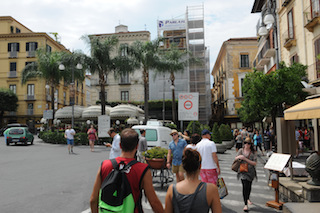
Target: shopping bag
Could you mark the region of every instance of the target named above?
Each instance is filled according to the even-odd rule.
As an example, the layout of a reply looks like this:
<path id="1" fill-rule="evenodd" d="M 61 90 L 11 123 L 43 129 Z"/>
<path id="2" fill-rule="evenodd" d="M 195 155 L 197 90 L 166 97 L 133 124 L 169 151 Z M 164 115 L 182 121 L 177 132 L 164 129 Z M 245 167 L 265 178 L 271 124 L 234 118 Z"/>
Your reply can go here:
<path id="1" fill-rule="evenodd" d="M 241 160 L 237 159 L 233 161 L 235 162 L 232 163 L 231 169 L 236 172 L 238 172 L 240 165 Z"/>
<path id="2" fill-rule="evenodd" d="M 219 194 L 220 198 L 221 199 L 222 199 L 228 195 L 228 191 L 223 178 L 222 177 L 218 177 L 217 184 Z"/>

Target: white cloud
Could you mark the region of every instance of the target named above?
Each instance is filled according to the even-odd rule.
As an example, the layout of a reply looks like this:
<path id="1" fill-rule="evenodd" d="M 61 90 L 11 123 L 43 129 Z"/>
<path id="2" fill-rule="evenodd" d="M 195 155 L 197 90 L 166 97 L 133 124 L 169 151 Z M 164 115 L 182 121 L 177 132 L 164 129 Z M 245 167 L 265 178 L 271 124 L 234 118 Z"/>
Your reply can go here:
<path id="1" fill-rule="evenodd" d="M 251 10 L 253 5 L 254 0 L 249 1 L 229 0 L 206 0 L 202 1 L 184 0 L 115 0 L 28 0 L 11 0 L 1 2 L 0 13 L 1 16 L 11 16 L 35 32 L 58 32 L 64 45 L 71 50 L 81 49 L 87 53 L 85 42 L 79 39 L 81 36 L 87 34 L 114 33 L 114 27 L 120 23 L 127 25 L 130 31 L 149 30 L 153 40 L 157 34 L 157 19 L 183 18 L 186 11 L 186 6 L 204 5 L 206 45 L 210 47 L 211 57 L 211 70 L 223 41 L 233 37 L 250 37 L 255 36 L 255 28 L 258 18 L 258 14 L 251 14 Z"/>

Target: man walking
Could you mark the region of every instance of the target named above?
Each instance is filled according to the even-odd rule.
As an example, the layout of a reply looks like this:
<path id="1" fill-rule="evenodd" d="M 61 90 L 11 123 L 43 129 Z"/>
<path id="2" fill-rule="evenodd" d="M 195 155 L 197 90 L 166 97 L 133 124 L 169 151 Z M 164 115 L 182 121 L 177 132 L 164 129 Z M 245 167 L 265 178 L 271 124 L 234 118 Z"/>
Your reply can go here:
<path id="1" fill-rule="evenodd" d="M 117 133 L 116 133 L 114 128 L 110 128 L 108 132 L 108 134 L 109 134 L 111 138 L 113 138 L 112 144 L 108 143 L 104 144 L 106 145 L 104 146 L 111 147 L 110 156 L 109 154 L 109 159 L 113 159 L 120 156 L 121 152 L 120 143 L 120 135 Z"/>
<path id="2" fill-rule="evenodd" d="M 147 151 L 147 142 L 145 137 L 146 133 L 147 132 L 143 129 L 141 129 L 140 132 L 140 136 L 138 146 L 137 157 L 138 161 L 143 162 L 143 158 L 142 153 L 146 151 Z"/>
<path id="3" fill-rule="evenodd" d="M 142 163 L 138 162 L 131 166 L 126 174 L 128 180 L 131 187 L 134 201 L 136 205 L 132 207 L 132 212 L 139 213 L 142 208 L 141 204 L 142 190 L 143 189 L 148 200 L 152 208 L 153 212 L 164 212 L 162 204 L 157 196 L 153 187 L 151 172 L 147 164 Z M 135 160 L 134 157 L 137 150 L 139 138 L 138 134 L 134 129 L 127 128 L 122 131 L 121 136 L 121 141 L 120 146 L 122 151 L 120 157 L 116 158 L 117 163 L 124 162 L 126 165 L 130 162 Z M 99 191 L 101 187 L 101 184 L 111 171 L 112 171 L 113 167 L 110 160 L 104 160 L 101 166 L 98 171 L 90 200 L 91 213 L 98 213 Z"/>
<path id="4" fill-rule="evenodd" d="M 71 125 L 68 125 L 67 129 L 65 131 L 65 135 L 64 135 L 67 140 L 68 148 L 69 155 L 71 153 L 73 153 L 74 139 L 74 135 L 76 134 L 74 129 L 71 129 Z"/>
<path id="5" fill-rule="evenodd" d="M 184 170 L 182 166 L 182 157 L 184 148 L 187 146 L 187 142 L 185 140 L 181 139 L 179 139 L 178 131 L 176 130 L 172 130 L 171 135 L 173 139 L 174 140 L 170 142 L 167 157 L 167 166 L 168 170 L 170 168 L 171 154 L 173 155 L 172 166 L 172 172 L 176 174 L 176 181 L 179 182 L 183 180 L 184 180 Z"/>
<path id="6" fill-rule="evenodd" d="M 205 128 L 202 132 L 202 139 L 196 146 L 196 150 L 200 153 L 202 160 L 202 162 L 200 174 L 202 182 L 212 183 L 216 185 L 216 183 L 218 179 L 218 175 L 220 174 L 220 170 L 218 158 L 216 152 L 218 151 L 214 142 L 210 140 L 211 138 L 211 132 L 210 132 L 206 129 Z"/>

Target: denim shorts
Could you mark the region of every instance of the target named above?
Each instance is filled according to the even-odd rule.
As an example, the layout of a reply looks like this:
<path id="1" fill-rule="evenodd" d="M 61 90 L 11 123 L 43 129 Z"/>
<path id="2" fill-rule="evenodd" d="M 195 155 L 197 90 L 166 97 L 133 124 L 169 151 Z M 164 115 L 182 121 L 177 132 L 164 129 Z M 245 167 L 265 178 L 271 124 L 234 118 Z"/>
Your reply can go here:
<path id="1" fill-rule="evenodd" d="M 74 139 L 67 139 L 67 144 L 70 145 L 74 145 Z"/>

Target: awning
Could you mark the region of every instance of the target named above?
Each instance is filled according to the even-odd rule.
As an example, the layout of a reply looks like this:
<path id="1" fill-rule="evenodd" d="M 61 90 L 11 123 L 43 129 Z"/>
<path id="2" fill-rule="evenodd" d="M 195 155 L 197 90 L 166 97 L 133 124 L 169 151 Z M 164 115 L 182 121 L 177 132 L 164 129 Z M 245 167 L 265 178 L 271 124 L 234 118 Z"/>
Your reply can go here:
<path id="1" fill-rule="evenodd" d="M 320 118 L 320 97 L 318 96 L 311 96 L 304 101 L 284 111 L 284 119 L 287 120 L 298 120 L 309 119 Z"/>
<path id="2" fill-rule="evenodd" d="M 97 117 L 101 115 L 101 105 L 92 105 L 94 106 L 87 107 L 87 108 L 83 110 L 82 114 L 82 118 L 86 119 L 89 118 L 87 119 L 94 118 L 99 118 Z M 110 110 L 113 109 L 109 106 L 105 106 L 105 113 L 106 115 L 110 115 Z"/>
<path id="3" fill-rule="evenodd" d="M 72 106 L 68 106 L 61 108 L 56 111 L 55 116 L 56 119 L 65 119 L 72 118 Z M 78 105 L 74 105 L 74 118 L 81 118 L 82 112 L 84 109 L 84 107 Z"/>

